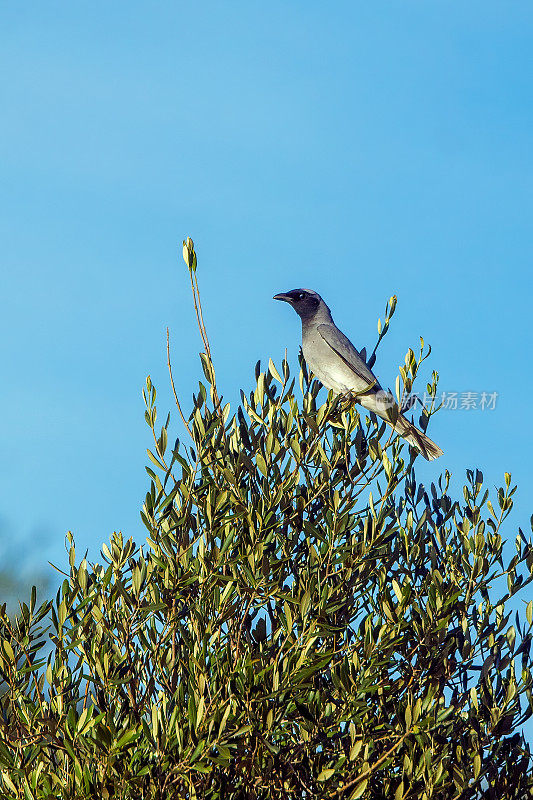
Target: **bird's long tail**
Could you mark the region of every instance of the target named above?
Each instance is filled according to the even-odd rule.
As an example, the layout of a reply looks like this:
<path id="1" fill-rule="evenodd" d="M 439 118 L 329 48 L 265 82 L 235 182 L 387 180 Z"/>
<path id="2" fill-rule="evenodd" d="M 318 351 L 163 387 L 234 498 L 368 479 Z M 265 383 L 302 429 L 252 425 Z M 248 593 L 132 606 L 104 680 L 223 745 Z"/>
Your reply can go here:
<path id="1" fill-rule="evenodd" d="M 410 422 L 401 414 L 393 427 L 395 431 L 399 433 L 403 438 L 423 456 L 429 461 L 436 459 L 443 454 L 443 450 L 425 434 L 417 428 L 414 424 Z"/>
<path id="2" fill-rule="evenodd" d="M 395 422 L 391 421 L 391 407 L 397 408 L 396 404 L 390 394 L 384 392 L 380 392 L 373 395 L 371 394 L 363 395 L 358 398 L 360 403 L 369 410 L 373 411 L 383 419 L 428 461 L 434 460 L 443 454 L 443 450 L 403 415 L 399 414 Z"/>

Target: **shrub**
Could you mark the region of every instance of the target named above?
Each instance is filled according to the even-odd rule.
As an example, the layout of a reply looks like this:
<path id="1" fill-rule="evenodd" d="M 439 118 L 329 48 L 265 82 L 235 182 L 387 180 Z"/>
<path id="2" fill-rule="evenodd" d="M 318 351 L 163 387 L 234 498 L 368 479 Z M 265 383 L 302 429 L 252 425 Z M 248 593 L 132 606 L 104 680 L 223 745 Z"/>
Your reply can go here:
<path id="1" fill-rule="evenodd" d="M 480 471 L 468 470 L 463 499 L 451 498 L 448 472 L 427 489 L 415 476 L 415 455 L 374 416 L 360 417 L 357 408 L 331 396 L 319 404 L 319 387 L 300 360 L 299 391 L 285 359 L 280 369 L 256 370 L 256 386 L 233 415 L 219 396 L 199 298 L 194 247 L 189 239 L 184 247 L 204 349 L 201 358 L 204 376 L 188 417 L 175 397 L 190 443 L 169 446 L 169 419 L 157 429 L 156 390 L 148 377 L 145 390 L 146 420 L 155 437 L 147 471 L 151 481 L 141 515 L 150 535 L 142 548 L 116 533 L 102 549 L 102 565 L 77 560 L 69 533 L 69 569 L 55 599 L 37 608 L 35 592 L 14 621 L 3 612 L 0 627 L 0 664 L 3 686 L 0 740 L 1 796 L 7 798 L 431 798 L 530 798 L 530 751 L 520 727 L 531 714 L 531 637 L 533 602 L 511 622 L 510 604 L 532 580 L 533 548 L 520 529 L 513 558 L 508 558 L 501 528 L 511 509 L 514 491 L 509 474 L 491 502 Z M 422 342 L 418 357 L 409 349 L 397 391 L 410 392 L 427 352 Z M 391 298 L 378 343 L 386 332 L 396 303 Z M 427 389 L 435 398 L 437 375 Z M 423 413 L 427 424 L 435 406 Z"/>

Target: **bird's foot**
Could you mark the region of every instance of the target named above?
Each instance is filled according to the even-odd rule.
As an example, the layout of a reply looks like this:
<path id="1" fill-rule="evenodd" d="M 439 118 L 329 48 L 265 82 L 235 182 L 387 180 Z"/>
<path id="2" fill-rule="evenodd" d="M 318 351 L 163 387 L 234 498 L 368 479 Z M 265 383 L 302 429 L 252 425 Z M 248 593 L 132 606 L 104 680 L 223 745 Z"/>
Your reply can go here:
<path id="1" fill-rule="evenodd" d="M 350 390 L 340 395 L 340 404 L 346 404 L 345 408 L 348 407 L 359 401 L 358 400 L 358 395 L 351 390 Z"/>

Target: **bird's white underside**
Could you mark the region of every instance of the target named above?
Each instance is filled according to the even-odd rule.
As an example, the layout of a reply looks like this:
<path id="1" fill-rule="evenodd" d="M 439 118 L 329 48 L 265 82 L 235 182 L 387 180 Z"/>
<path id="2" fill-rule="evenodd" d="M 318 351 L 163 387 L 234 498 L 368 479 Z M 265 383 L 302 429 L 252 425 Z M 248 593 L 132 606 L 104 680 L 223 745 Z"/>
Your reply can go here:
<path id="1" fill-rule="evenodd" d="M 304 357 L 311 370 L 325 387 L 339 394 L 344 394 L 351 391 L 356 392 L 362 392 L 367 388 L 368 384 L 357 376 L 352 370 L 338 359 L 331 359 L 331 349 L 317 333 L 312 339 L 304 342 L 302 348 Z"/>

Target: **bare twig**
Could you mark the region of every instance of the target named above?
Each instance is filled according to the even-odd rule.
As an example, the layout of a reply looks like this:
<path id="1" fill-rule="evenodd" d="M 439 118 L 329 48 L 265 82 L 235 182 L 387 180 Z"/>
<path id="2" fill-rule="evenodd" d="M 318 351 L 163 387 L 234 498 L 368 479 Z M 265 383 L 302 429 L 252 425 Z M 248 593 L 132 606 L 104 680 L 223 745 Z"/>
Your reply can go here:
<path id="1" fill-rule="evenodd" d="M 220 420 L 223 432 L 224 441 L 227 443 L 227 438 L 224 417 L 221 402 L 222 398 L 218 394 L 211 350 L 204 320 L 198 283 L 196 275 L 196 255 L 194 249 L 194 245 L 191 239 L 184 240 L 184 259 L 188 267 L 195 311 L 199 330 L 205 349 L 206 354 L 212 369 L 212 382 L 211 386 L 214 409 Z M 185 258 L 185 250 L 187 250 L 187 258 Z"/>
<path id="2" fill-rule="evenodd" d="M 191 430 L 184 416 L 177 394 L 174 383 L 171 364 L 170 357 L 170 347 L 169 330 L 167 326 L 167 362 L 171 384 L 176 405 L 178 409 L 180 415 L 183 422 L 192 439 L 194 440 Z"/>

